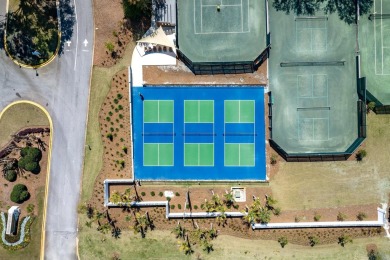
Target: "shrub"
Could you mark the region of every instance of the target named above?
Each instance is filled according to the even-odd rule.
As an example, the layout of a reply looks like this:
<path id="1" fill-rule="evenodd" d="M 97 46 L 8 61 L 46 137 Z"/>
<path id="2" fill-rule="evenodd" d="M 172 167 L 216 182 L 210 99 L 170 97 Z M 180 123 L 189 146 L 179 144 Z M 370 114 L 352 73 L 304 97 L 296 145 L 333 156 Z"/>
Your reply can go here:
<path id="1" fill-rule="evenodd" d="M 5 173 L 5 179 L 10 182 L 14 182 L 16 180 L 17 176 L 16 171 L 14 170 L 7 170 Z"/>
<path id="2" fill-rule="evenodd" d="M 121 114 L 119 114 L 119 119 L 123 119 L 123 115 Z"/>
<path id="3" fill-rule="evenodd" d="M 281 213 L 281 208 L 278 207 L 273 209 L 273 213 L 275 216 L 279 216 Z"/>
<path id="4" fill-rule="evenodd" d="M 113 137 L 112 133 L 109 133 L 105 136 L 111 141 L 113 141 Z"/>
<path id="5" fill-rule="evenodd" d="M 278 241 L 282 248 L 284 248 L 288 243 L 288 241 L 286 237 L 280 237 L 278 240 Z"/>
<path id="6" fill-rule="evenodd" d="M 127 147 L 123 147 L 122 149 L 125 154 L 127 154 L 128 150 L 128 148 Z"/>
<path id="7" fill-rule="evenodd" d="M 168 202 L 171 201 L 171 197 L 168 197 L 166 198 Z"/>
<path id="8" fill-rule="evenodd" d="M 18 167 L 27 171 L 29 171 L 35 174 L 39 173 L 40 171 L 39 161 L 40 161 L 42 157 L 42 153 L 38 148 L 30 147 L 26 147 L 22 149 L 20 153 L 22 157 L 21 158 L 18 162 Z"/>
<path id="9" fill-rule="evenodd" d="M 314 221 L 318 222 L 321 218 L 321 214 L 320 216 L 317 212 L 314 217 Z"/>
<path id="10" fill-rule="evenodd" d="M 376 105 L 376 103 L 374 102 L 369 102 L 367 105 L 368 111 L 366 112 L 373 111 L 375 109 Z"/>
<path id="11" fill-rule="evenodd" d="M 366 150 L 362 149 L 358 151 L 356 155 L 356 160 L 358 161 L 362 161 L 365 156 L 366 158 L 367 154 Z"/>
<path id="12" fill-rule="evenodd" d="M 122 99 L 123 95 L 119 93 L 118 92 L 117 97 L 119 100 Z"/>
<path id="13" fill-rule="evenodd" d="M 360 221 L 365 220 L 363 219 L 367 218 L 367 215 L 363 212 L 359 212 L 357 215 L 357 219 Z"/>
<path id="14" fill-rule="evenodd" d="M 190 205 L 188 204 L 186 204 L 186 209 L 190 209 Z"/>
<path id="15" fill-rule="evenodd" d="M 170 205 L 170 208 L 173 210 L 175 207 L 175 205 Z"/>
<path id="16" fill-rule="evenodd" d="M 163 192 L 160 191 L 159 194 L 160 198 L 161 197 L 163 196 Z"/>
<path id="17" fill-rule="evenodd" d="M 339 212 L 337 216 L 337 220 L 339 221 L 343 221 L 348 217 L 346 215 L 340 212 Z"/>
<path id="18" fill-rule="evenodd" d="M 196 205 L 194 205 L 194 209 L 197 210 L 198 208 L 198 206 Z"/>
<path id="19" fill-rule="evenodd" d="M 110 115 L 108 116 L 112 116 L 113 114 L 114 113 L 110 111 L 108 114 Z"/>
<path id="20" fill-rule="evenodd" d="M 13 189 L 10 196 L 11 201 L 15 203 L 21 203 L 28 199 L 30 195 L 26 186 L 22 184 L 16 184 L 13 188 Z"/>
<path id="21" fill-rule="evenodd" d="M 313 247 L 319 243 L 319 239 L 317 237 L 313 236 L 310 236 L 308 237 L 310 246 Z"/>
<path id="22" fill-rule="evenodd" d="M 40 167 L 38 163 L 36 162 L 29 162 L 25 165 L 24 169 L 33 173 L 36 174 L 40 172 Z"/>
<path id="23" fill-rule="evenodd" d="M 119 100 L 118 99 L 114 99 L 114 103 L 117 104 L 118 104 Z"/>
<path id="24" fill-rule="evenodd" d="M 34 210 L 35 206 L 33 204 L 29 204 L 27 207 L 27 212 L 30 214 L 34 212 Z"/>
<path id="25" fill-rule="evenodd" d="M 118 105 L 118 109 L 117 107 L 118 110 L 123 110 L 123 106 L 122 105 Z"/>
<path id="26" fill-rule="evenodd" d="M 179 192 L 175 192 L 175 196 L 180 196 L 180 193 Z"/>
<path id="27" fill-rule="evenodd" d="M 106 118 L 106 121 L 110 122 L 111 119 L 108 115 Z"/>
<path id="28" fill-rule="evenodd" d="M 300 222 L 301 220 L 302 219 L 298 216 L 295 216 L 295 220 L 294 218 L 295 222 Z"/>
<path id="29" fill-rule="evenodd" d="M 271 165 L 275 165 L 277 162 L 277 156 L 274 154 L 272 154 L 270 158 L 270 161 Z"/>
<path id="30" fill-rule="evenodd" d="M 141 192 L 141 195 L 144 196 L 147 194 L 145 192 Z"/>
<path id="31" fill-rule="evenodd" d="M 182 208 L 180 203 L 179 205 L 178 203 L 178 209 L 181 209 Z"/>
<path id="32" fill-rule="evenodd" d="M 353 242 L 352 238 L 347 235 L 343 235 L 339 237 L 338 240 L 338 244 L 340 244 L 343 248 L 346 244 L 351 243 Z"/>
<path id="33" fill-rule="evenodd" d="M 155 196 L 155 192 L 153 191 L 150 192 L 151 196 Z"/>
<path id="34" fill-rule="evenodd" d="M 113 52 L 114 51 L 114 47 L 115 47 L 113 43 L 111 42 L 107 42 L 106 41 L 105 46 L 109 52 Z"/>

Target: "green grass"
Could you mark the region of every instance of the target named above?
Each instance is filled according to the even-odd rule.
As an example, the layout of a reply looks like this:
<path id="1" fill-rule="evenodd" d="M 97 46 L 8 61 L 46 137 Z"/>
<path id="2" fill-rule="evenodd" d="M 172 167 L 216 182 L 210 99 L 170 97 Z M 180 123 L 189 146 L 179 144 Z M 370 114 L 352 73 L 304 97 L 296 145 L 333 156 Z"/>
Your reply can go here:
<path id="1" fill-rule="evenodd" d="M 17 251 L 11 251 L 7 250 L 0 246 L 0 259 L 12 259 L 16 260 L 21 259 L 19 260 L 30 259 L 39 259 L 40 255 L 41 239 L 42 229 L 43 207 L 44 192 L 44 188 L 42 186 L 37 193 L 37 197 L 39 198 L 38 205 L 38 215 L 34 222 L 32 223 L 31 228 L 31 240 L 29 244 L 24 248 Z M 30 203 L 28 201 L 24 203 Z"/>
<path id="2" fill-rule="evenodd" d="M 103 164 L 102 160 L 103 154 L 103 146 L 98 118 L 99 118 L 99 112 L 110 89 L 112 77 L 118 72 L 128 67 L 131 60 L 132 52 L 134 48 L 134 43 L 130 43 L 127 47 L 124 55 L 125 59 L 123 59 L 114 66 L 109 68 L 93 67 L 90 95 L 86 144 L 82 182 L 82 187 L 81 202 L 86 202 L 91 198 L 96 178 L 100 172 Z M 88 145 L 92 148 L 89 150 Z"/>
<path id="3" fill-rule="evenodd" d="M 362 162 L 352 161 L 341 162 L 301 163 L 280 163 L 280 171 L 270 183 L 274 197 L 277 199 L 282 210 L 292 209 L 304 209 L 330 207 L 376 203 L 387 202 L 390 189 L 390 176 L 387 171 L 390 167 L 390 149 L 387 147 L 390 142 L 390 115 L 376 115 L 372 113 L 367 116 L 367 122 L 368 128 L 367 132 L 368 136 L 365 142 L 365 148 L 367 155 Z"/>
<path id="4" fill-rule="evenodd" d="M 320 259 L 367 259 L 366 245 L 372 243 L 376 244 L 380 253 L 384 256 L 390 254 L 390 247 L 388 247 L 388 239 L 380 237 L 359 239 L 355 239 L 352 244 L 348 244 L 344 249 L 339 244 L 319 245 L 312 248 L 308 246 L 300 246 L 289 243 L 283 250 L 277 241 L 259 240 L 251 240 L 223 235 L 218 236 L 213 242 L 215 252 L 207 254 L 198 248 L 192 256 L 185 256 L 178 248 L 177 240 L 171 232 L 158 230 L 148 232 L 145 239 L 141 239 L 139 234 L 135 235 L 132 231 L 123 231 L 120 239 L 116 240 L 109 234 L 103 235 L 96 231 L 96 224 L 89 228 L 82 224 L 81 226 L 80 239 L 80 254 L 82 259 L 109 259 L 115 252 L 119 254 L 121 260 L 140 259 L 196 259 L 198 252 L 201 256 L 201 259 L 222 259 Z M 85 223 L 87 217 L 83 216 L 80 219 L 80 223 Z"/>
<path id="5" fill-rule="evenodd" d="M 38 108 L 30 104 L 18 104 L 11 107 L 5 112 L 0 120 L 0 148 L 10 141 L 11 135 L 15 133 L 22 128 L 32 126 L 49 126 L 49 122 L 45 114 Z"/>

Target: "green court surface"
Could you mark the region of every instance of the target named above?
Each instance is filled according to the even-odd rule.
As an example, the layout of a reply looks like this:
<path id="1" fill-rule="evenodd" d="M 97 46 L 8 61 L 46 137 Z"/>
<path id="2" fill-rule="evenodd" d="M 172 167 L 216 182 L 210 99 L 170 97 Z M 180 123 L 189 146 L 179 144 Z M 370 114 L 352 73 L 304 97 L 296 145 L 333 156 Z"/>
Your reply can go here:
<path id="1" fill-rule="evenodd" d="M 144 146 L 144 165 L 147 166 L 173 166 L 174 151 L 173 144 L 169 144 L 159 143 L 160 144 L 145 143 Z"/>
<path id="2" fill-rule="evenodd" d="M 349 26 L 339 19 L 337 14 L 326 15 L 321 12 L 312 17 L 302 16 L 298 17 L 293 14 L 287 15 L 283 12 L 278 12 L 270 6 L 270 21 L 272 41 L 272 54 L 269 59 L 270 88 L 273 100 L 272 113 L 272 139 L 286 152 L 292 154 L 345 152 L 348 148 L 357 138 L 358 134 L 357 111 L 357 91 L 355 47 L 356 32 L 354 26 Z M 291 65 L 283 67 L 281 63 Z"/>
<path id="3" fill-rule="evenodd" d="M 254 144 L 229 144 L 225 143 L 225 154 L 224 158 L 225 162 L 225 166 L 254 166 L 255 153 L 254 148 Z"/>
<path id="4" fill-rule="evenodd" d="M 144 101 L 144 122 L 151 123 L 173 123 L 174 114 L 173 110 L 173 106 L 174 102 L 171 100 L 146 100 L 148 101 Z"/>
<path id="5" fill-rule="evenodd" d="M 214 102 L 209 100 L 185 100 L 184 107 L 185 111 L 184 116 L 185 114 L 185 123 L 213 123 L 214 121 Z"/>
<path id="6" fill-rule="evenodd" d="M 224 111 L 225 118 L 225 122 L 228 123 L 254 123 L 255 118 L 254 117 L 255 104 L 254 101 L 249 101 L 237 100 L 231 101 L 227 100 L 229 101 L 225 101 L 225 113 Z"/>
<path id="7" fill-rule="evenodd" d="M 266 47 L 266 10 L 264 1 L 250 0 L 177 0 L 178 10 L 178 42 L 179 48 L 192 62 L 223 62 L 252 61 L 260 55 Z"/>
<path id="8" fill-rule="evenodd" d="M 367 15 L 360 17 L 359 26 L 359 43 L 361 58 L 361 76 L 367 78 L 366 85 L 368 98 L 377 102 L 377 105 L 390 105 L 390 87 L 389 89 L 390 76 L 390 1 L 382 0 L 374 0 L 373 8 L 370 13 L 375 15 L 373 16 Z M 383 14 L 386 17 L 382 17 Z"/>
<path id="9" fill-rule="evenodd" d="M 189 143 L 185 143 L 184 151 L 185 157 L 185 158 L 184 166 L 213 166 L 214 164 L 214 144 L 209 144 L 205 143 L 201 144 Z"/>

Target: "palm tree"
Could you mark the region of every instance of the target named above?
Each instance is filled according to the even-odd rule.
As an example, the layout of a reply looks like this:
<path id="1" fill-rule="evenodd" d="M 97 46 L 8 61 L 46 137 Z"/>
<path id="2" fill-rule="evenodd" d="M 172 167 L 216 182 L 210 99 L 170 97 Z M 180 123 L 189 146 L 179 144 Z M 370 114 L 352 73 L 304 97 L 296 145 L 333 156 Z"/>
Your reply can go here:
<path id="1" fill-rule="evenodd" d="M 276 200 L 271 196 L 266 195 L 266 202 L 265 206 L 270 210 L 273 210 L 275 205 L 277 202 L 277 200 Z"/>
<path id="2" fill-rule="evenodd" d="M 121 205 L 122 201 L 122 197 L 120 193 L 118 191 L 114 191 L 110 197 L 110 202 L 114 203 L 115 204 Z"/>
<path id="3" fill-rule="evenodd" d="M 109 223 L 104 223 L 106 224 L 100 225 L 97 229 L 97 230 L 104 234 L 107 234 L 111 227 Z"/>
<path id="4" fill-rule="evenodd" d="M 112 228 L 111 233 L 112 233 L 112 237 L 114 237 L 116 239 L 120 238 L 121 233 L 121 229 L 117 227 L 113 227 L 115 228 Z"/>
<path id="5" fill-rule="evenodd" d="M 224 196 L 224 202 L 228 208 L 229 208 L 234 205 L 234 197 L 232 193 L 230 191 L 228 194 L 227 192 Z"/>
<path id="6" fill-rule="evenodd" d="M 190 244 L 188 240 L 184 241 L 178 241 L 180 251 L 182 251 L 187 255 L 189 255 L 193 253 L 193 251 Z"/>
<path id="7" fill-rule="evenodd" d="M 98 225 L 101 226 L 100 220 L 104 218 L 104 214 L 100 212 L 96 212 L 94 216 L 94 220 L 92 221 L 97 221 Z"/>
<path id="8" fill-rule="evenodd" d="M 217 237 L 218 236 L 218 232 L 215 228 L 211 227 L 212 228 L 208 231 L 208 235 L 210 239 L 213 239 Z"/>
<path id="9" fill-rule="evenodd" d="M 260 207 L 259 211 L 258 212 L 257 218 L 256 220 L 262 223 L 268 223 L 270 220 L 271 216 L 271 212 L 265 207 Z"/>
<path id="10" fill-rule="evenodd" d="M 213 246 L 208 240 L 203 240 L 201 244 L 202 244 L 203 251 L 206 251 L 207 253 L 211 253 L 209 252 L 214 251 Z"/>
<path id="11" fill-rule="evenodd" d="M 172 233 L 174 233 L 177 239 L 178 238 L 184 238 L 185 236 L 186 231 L 185 228 L 182 228 L 179 222 L 178 224 L 172 231 Z"/>

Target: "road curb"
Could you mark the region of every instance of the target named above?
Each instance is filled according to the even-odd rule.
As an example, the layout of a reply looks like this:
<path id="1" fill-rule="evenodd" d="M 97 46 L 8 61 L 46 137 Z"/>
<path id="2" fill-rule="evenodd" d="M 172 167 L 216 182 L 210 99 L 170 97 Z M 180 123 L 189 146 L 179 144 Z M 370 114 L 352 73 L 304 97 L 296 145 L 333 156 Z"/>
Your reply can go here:
<path id="1" fill-rule="evenodd" d="M 59 52 L 61 41 L 61 22 L 59 10 L 59 4 L 57 0 L 56 2 L 57 15 L 58 27 L 58 33 L 57 31 L 58 36 L 58 40 L 56 49 L 52 56 L 46 61 L 40 64 L 33 66 L 22 63 L 16 60 L 9 52 L 7 45 L 7 39 L 6 41 L 7 35 L 7 28 L 8 24 L 7 22 L 4 31 L 4 35 L 3 39 L 4 49 L 8 57 L 17 65 L 24 68 L 35 69 L 37 69 L 45 66 L 52 62 L 57 56 Z M 8 12 L 9 0 L 7 0 L 7 4 L 6 5 L 7 11 L 6 15 L 8 18 Z"/>
<path id="2" fill-rule="evenodd" d="M 6 106 L 0 113 L 0 120 L 5 112 L 10 108 L 15 105 L 22 104 L 29 104 L 34 106 L 40 109 L 46 116 L 49 122 L 50 128 L 50 134 L 49 149 L 48 154 L 47 173 L 46 175 L 45 194 L 43 212 L 42 230 L 41 239 L 40 259 L 44 260 L 45 237 L 45 235 L 46 229 L 45 231 L 46 221 L 47 204 L 48 196 L 48 191 L 50 176 L 51 156 L 52 150 L 52 146 L 54 131 L 53 123 L 51 117 L 49 113 L 44 107 L 37 103 L 32 101 L 26 100 L 22 100 L 20 101 L 16 101 Z"/>

